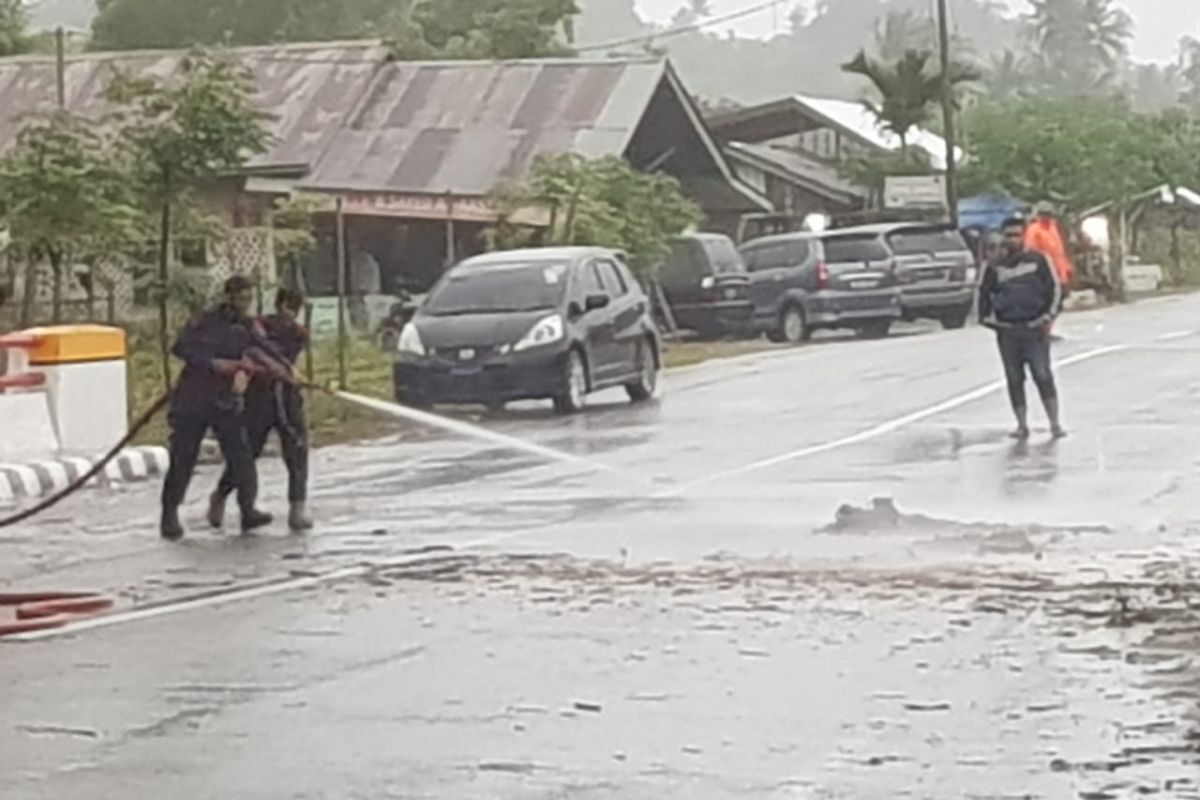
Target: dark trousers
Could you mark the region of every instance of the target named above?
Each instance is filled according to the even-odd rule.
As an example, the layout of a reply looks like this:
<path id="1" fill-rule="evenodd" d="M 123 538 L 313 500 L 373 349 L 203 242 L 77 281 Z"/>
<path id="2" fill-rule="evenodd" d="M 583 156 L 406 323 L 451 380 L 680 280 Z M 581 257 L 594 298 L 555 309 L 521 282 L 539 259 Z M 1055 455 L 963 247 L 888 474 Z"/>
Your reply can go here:
<path id="1" fill-rule="evenodd" d="M 214 406 L 172 410 L 170 417 L 171 432 L 169 445 L 170 462 L 162 493 L 162 504 L 165 509 L 176 509 L 184 502 L 205 435 L 211 428 L 220 446 L 232 487 L 236 489 L 238 505 L 243 514 L 255 509 L 257 497 L 257 472 L 247 437 L 244 418 L 240 409 Z"/>
<path id="2" fill-rule="evenodd" d="M 1058 399 L 1050 352 L 1050 337 L 1042 328 L 1032 329 L 1003 329 L 997 332 L 998 344 L 1004 367 L 1010 400 L 1014 409 L 1026 409 L 1027 405 L 1025 389 L 1026 371 L 1031 375 L 1044 403 Z"/>
<path id="3" fill-rule="evenodd" d="M 282 455 L 288 474 L 288 501 L 294 503 L 305 501 L 307 496 L 308 470 L 308 445 L 302 395 L 293 388 L 276 387 L 248 401 L 245 421 L 247 438 L 253 459 L 259 458 L 272 431 L 276 432 L 280 442 Z M 226 497 L 235 490 L 237 484 L 233 473 L 227 465 L 218 485 L 217 492 L 221 497 Z"/>

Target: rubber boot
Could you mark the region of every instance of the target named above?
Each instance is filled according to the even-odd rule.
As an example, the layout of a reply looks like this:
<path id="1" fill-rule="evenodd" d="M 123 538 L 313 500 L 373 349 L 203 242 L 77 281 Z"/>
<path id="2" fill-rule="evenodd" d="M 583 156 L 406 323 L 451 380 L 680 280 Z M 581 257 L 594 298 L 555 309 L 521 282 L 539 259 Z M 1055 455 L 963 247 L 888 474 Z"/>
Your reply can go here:
<path id="1" fill-rule="evenodd" d="M 207 515 L 207 521 L 212 528 L 218 529 L 223 527 L 226 510 L 226 498 L 218 493 L 214 493 L 210 498 Z"/>
<path id="2" fill-rule="evenodd" d="M 179 541 L 184 537 L 185 531 L 179 518 L 178 509 L 164 507 L 162 511 L 160 530 L 161 537 L 165 540 L 173 542 Z"/>
<path id="3" fill-rule="evenodd" d="M 289 513 L 288 522 L 290 530 L 294 532 L 303 532 L 311 530 L 314 526 L 313 520 L 307 509 L 305 502 L 301 501 L 291 502 Z"/>
<path id="4" fill-rule="evenodd" d="M 271 524 L 274 518 L 271 514 L 257 510 L 253 510 L 242 514 L 242 533 L 249 533 L 267 526 Z"/>

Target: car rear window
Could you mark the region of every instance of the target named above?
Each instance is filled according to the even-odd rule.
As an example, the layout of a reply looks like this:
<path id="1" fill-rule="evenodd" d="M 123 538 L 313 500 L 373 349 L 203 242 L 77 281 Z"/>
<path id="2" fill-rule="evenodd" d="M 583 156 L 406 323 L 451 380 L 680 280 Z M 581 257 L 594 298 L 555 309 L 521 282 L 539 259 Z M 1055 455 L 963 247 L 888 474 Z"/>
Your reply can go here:
<path id="1" fill-rule="evenodd" d="M 445 316 L 549 310 L 559 307 L 564 295 L 569 275 L 569 265 L 564 262 L 545 261 L 533 263 L 498 264 L 480 268 L 457 269 L 448 274 L 431 292 L 422 309 L 424 313 L 436 316 Z"/>
<path id="2" fill-rule="evenodd" d="M 741 255 L 731 240 L 723 237 L 702 240 L 702 244 L 714 271 L 718 274 L 734 274 L 746 272 L 746 265 Z"/>
<path id="3" fill-rule="evenodd" d="M 846 263 L 887 260 L 892 256 L 877 236 L 844 236 L 842 237 L 830 237 L 823 240 L 825 252 L 825 260 L 830 263 Z"/>
<path id="4" fill-rule="evenodd" d="M 914 255 L 962 251 L 967 249 L 963 239 L 957 231 L 946 229 L 914 229 L 894 232 L 888 236 L 888 241 L 897 255 Z"/>
<path id="5" fill-rule="evenodd" d="M 810 254 L 810 243 L 805 240 L 795 240 L 791 241 L 777 241 L 767 244 L 745 247 L 741 252 L 746 267 L 751 272 L 792 267 L 804 264 Z"/>

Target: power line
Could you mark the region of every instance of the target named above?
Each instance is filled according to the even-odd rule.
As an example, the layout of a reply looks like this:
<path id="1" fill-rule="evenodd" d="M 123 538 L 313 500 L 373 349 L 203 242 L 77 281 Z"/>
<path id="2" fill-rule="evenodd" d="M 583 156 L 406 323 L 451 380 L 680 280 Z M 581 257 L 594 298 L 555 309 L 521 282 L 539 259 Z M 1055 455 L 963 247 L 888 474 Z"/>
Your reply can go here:
<path id="1" fill-rule="evenodd" d="M 739 19 L 782 5 L 787 0 L 767 0 L 769 1 L 722 16 L 704 20 L 688 25 L 656 33 L 620 40 L 574 48 L 576 52 L 580 53 L 622 48 L 632 45 L 653 43 L 659 40 L 701 30 L 714 25 Z"/>

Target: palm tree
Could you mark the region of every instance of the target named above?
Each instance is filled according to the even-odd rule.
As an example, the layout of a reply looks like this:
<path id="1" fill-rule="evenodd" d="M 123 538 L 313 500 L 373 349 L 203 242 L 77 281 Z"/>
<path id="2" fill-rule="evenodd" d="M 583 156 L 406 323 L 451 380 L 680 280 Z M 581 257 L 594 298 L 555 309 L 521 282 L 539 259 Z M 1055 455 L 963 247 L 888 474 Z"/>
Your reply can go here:
<path id="1" fill-rule="evenodd" d="M 1040 55 L 1040 67 L 1043 79 L 1051 90 L 1063 96 L 1093 94 L 1110 86 L 1118 72 L 1118 67 L 1127 54 L 1133 33 L 1133 19 L 1112 0 L 1030 0 L 1033 8 L 1030 18 L 1034 40 Z"/>
<path id="2" fill-rule="evenodd" d="M 1191 108 L 1192 112 L 1200 112 L 1200 40 L 1189 36 L 1184 38 L 1180 44 L 1180 58 L 1179 73 L 1184 86 L 1181 94 L 1180 101 Z"/>
<path id="3" fill-rule="evenodd" d="M 908 137 L 913 128 L 921 126 L 930 119 L 933 107 L 940 101 L 943 81 L 941 73 L 930 70 L 932 54 L 929 50 L 908 50 L 895 62 L 889 63 L 874 59 L 861 51 L 841 69 L 845 72 L 867 78 L 880 98 L 880 102 L 864 101 L 865 105 L 885 129 L 895 134 L 900 140 L 902 153 L 908 150 Z M 959 63 L 952 63 L 948 77 L 951 87 L 957 87 L 977 80 L 981 77 L 972 67 Z"/>
<path id="4" fill-rule="evenodd" d="M 1006 49 L 1002 54 L 992 58 L 984 71 L 984 92 L 989 99 L 1000 102 L 1015 100 L 1023 95 L 1031 80 L 1030 65 L 1025 57 L 1015 51 Z"/>

